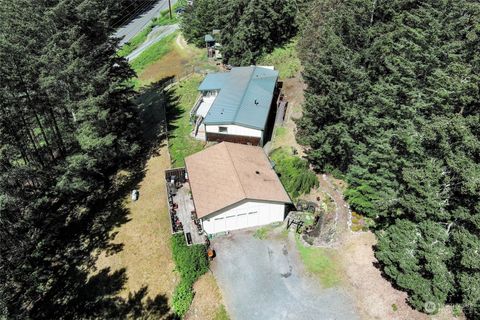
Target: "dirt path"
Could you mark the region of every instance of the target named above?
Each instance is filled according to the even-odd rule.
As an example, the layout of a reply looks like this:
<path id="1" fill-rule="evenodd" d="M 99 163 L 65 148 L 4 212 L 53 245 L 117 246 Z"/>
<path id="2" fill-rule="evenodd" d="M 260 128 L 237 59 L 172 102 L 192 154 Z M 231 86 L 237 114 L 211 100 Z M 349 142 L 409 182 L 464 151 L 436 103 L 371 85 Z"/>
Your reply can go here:
<path id="1" fill-rule="evenodd" d="M 171 259 L 169 218 L 167 212 L 166 197 L 163 177 L 165 169 L 169 168 L 170 164 L 167 147 L 163 146 L 159 150 L 158 155 L 151 157 L 147 162 L 145 176 L 139 187 L 140 196 L 138 201 L 132 203 L 129 197 L 125 201 L 126 207 L 130 212 L 128 222 L 112 231 L 117 233 L 112 243 L 123 245 L 122 251 L 108 256 L 103 252 L 97 262 L 97 268 L 111 267 L 111 272 L 125 268 L 128 277 L 124 287 L 120 294 L 121 297 L 127 298 L 129 294 L 137 291 L 145 285 L 148 290 L 147 296 L 154 297 L 160 294 L 164 294 L 170 299 L 177 282 L 177 276 L 174 272 L 175 265 Z"/>
<path id="2" fill-rule="evenodd" d="M 348 204 L 345 200 L 341 191 L 336 188 L 333 183 L 330 176 L 326 174 L 317 175 L 320 184 L 319 189 L 328 194 L 334 202 L 336 206 L 336 220 L 338 236 L 341 243 L 341 241 L 345 233 L 349 233 L 349 226 L 351 219 L 351 212 Z"/>

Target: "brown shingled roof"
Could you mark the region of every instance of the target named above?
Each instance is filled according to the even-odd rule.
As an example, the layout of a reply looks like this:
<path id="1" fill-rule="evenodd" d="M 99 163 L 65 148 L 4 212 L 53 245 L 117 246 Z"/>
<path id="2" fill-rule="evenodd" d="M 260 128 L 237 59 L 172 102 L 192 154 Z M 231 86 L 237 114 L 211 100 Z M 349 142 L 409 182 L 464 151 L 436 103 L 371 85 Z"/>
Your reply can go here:
<path id="1" fill-rule="evenodd" d="M 269 160 L 261 147 L 223 142 L 190 156 L 185 159 L 188 175 L 198 217 L 201 218 L 245 199 L 270 201 L 286 203 L 292 203 L 278 177 L 272 168 Z"/>

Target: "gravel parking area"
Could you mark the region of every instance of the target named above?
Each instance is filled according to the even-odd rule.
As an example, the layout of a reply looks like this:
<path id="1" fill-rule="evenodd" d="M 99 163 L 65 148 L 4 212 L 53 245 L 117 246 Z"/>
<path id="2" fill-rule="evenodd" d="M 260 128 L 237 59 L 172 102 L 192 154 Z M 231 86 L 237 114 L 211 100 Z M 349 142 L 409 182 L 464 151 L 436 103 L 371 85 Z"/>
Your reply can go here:
<path id="1" fill-rule="evenodd" d="M 222 292 L 227 309 L 233 320 L 254 319 L 288 319 L 305 320 L 309 319 L 336 320 L 344 319 L 353 320 L 359 318 L 355 311 L 352 298 L 340 288 L 322 289 L 321 285 L 317 280 L 306 273 L 293 241 L 281 236 L 271 236 L 263 240 L 258 239 L 253 236 L 254 230 L 232 232 L 228 235 L 214 239 L 212 243 L 217 255 L 211 266 L 213 273 Z"/>

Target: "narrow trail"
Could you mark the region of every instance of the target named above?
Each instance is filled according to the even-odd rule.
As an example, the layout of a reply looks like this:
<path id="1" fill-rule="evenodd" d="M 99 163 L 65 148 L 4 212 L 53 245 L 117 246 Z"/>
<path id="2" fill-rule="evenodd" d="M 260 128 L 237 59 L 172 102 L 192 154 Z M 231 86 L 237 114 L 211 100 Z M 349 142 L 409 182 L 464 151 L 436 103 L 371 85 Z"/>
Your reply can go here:
<path id="1" fill-rule="evenodd" d="M 319 190 L 325 193 L 334 201 L 336 208 L 336 216 L 335 220 L 336 226 L 336 236 L 338 242 L 342 242 L 344 233 L 348 231 L 350 227 L 351 221 L 351 212 L 350 208 L 348 204 L 344 198 L 342 192 L 336 188 L 328 174 L 317 175 L 319 182 Z"/>
<path id="2" fill-rule="evenodd" d="M 275 141 L 275 147 L 293 147 L 298 153 L 299 157 L 304 157 L 307 149 L 296 140 L 297 125 L 294 119 L 298 119 L 302 114 L 302 105 L 304 102 L 304 92 L 306 85 L 301 78 L 300 72 L 296 77 L 284 80 L 284 92 L 288 102 L 287 110 L 283 126 L 289 130 L 286 136 L 282 141 Z M 326 174 L 318 174 L 319 186 L 318 191 L 325 194 L 332 199 L 336 207 L 335 215 L 336 233 L 336 238 L 335 245 L 343 240 L 343 234 L 349 230 L 351 219 L 351 212 L 348 204 L 344 198 L 342 191 L 337 188 L 332 181 L 330 175 Z"/>

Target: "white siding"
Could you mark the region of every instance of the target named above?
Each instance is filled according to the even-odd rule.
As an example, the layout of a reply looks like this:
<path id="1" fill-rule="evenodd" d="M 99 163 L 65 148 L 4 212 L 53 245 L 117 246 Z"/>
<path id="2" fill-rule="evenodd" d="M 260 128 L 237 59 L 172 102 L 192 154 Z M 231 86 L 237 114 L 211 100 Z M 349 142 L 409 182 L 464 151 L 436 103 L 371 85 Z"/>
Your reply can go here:
<path id="1" fill-rule="evenodd" d="M 223 134 L 246 136 L 262 138 L 262 131 L 260 130 L 248 128 L 242 126 L 234 125 L 206 125 L 206 132 L 219 133 L 219 127 L 225 127 L 227 128 L 227 132 Z"/>
<path id="2" fill-rule="evenodd" d="M 236 205 L 224 209 L 220 211 L 215 215 L 202 218 L 203 226 L 204 230 L 209 234 L 210 234 L 258 226 L 269 224 L 275 222 L 280 222 L 284 220 L 285 205 L 280 203 L 261 202 L 261 201 L 246 200 Z"/>

